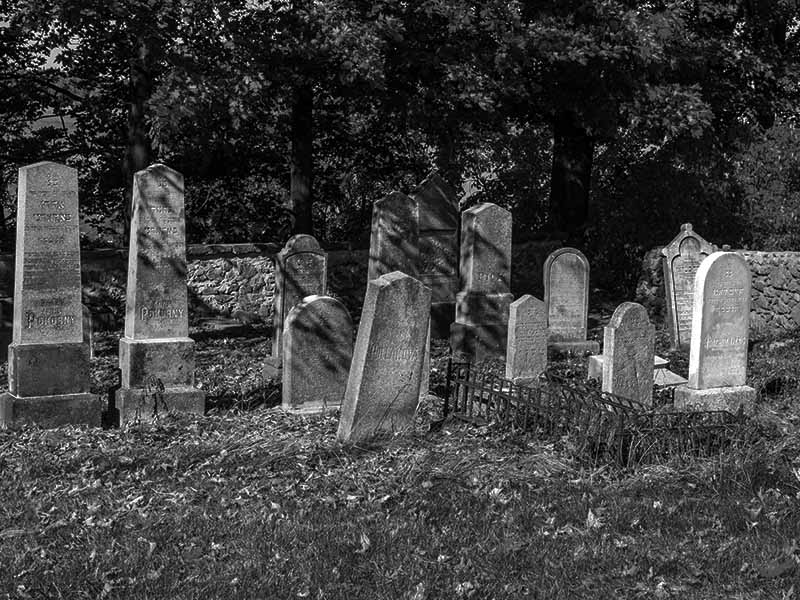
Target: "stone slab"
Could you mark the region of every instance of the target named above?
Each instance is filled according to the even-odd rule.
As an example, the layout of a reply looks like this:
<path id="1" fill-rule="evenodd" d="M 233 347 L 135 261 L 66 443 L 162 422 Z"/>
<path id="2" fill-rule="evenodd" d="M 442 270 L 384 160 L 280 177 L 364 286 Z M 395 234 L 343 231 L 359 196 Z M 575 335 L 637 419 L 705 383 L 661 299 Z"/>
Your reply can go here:
<path id="1" fill-rule="evenodd" d="M 624 302 L 617 307 L 604 331 L 604 357 L 601 389 L 605 392 L 640 403 L 647 407 L 652 406 L 655 329 L 650 320 L 646 309 L 640 304 L 633 302 Z"/>
<path id="2" fill-rule="evenodd" d="M 455 321 L 455 302 L 437 302 L 431 304 L 431 336 L 436 339 L 448 339 L 450 326 Z"/>
<path id="3" fill-rule="evenodd" d="M 460 270 L 462 287 L 461 291 L 469 293 L 502 294 L 510 293 L 510 277 L 512 230 L 512 218 L 510 212 L 492 203 L 483 203 L 462 212 L 462 219 L 460 262 Z"/>
<path id="4" fill-rule="evenodd" d="M 8 348 L 9 352 L 8 364 L 10 393 L 19 397 L 38 397 L 83 394 L 89 392 L 89 352 L 87 344 L 75 343 L 10 344 Z"/>
<path id="5" fill-rule="evenodd" d="M 751 290 L 751 273 L 745 259 L 735 252 L 715 252 L 704 260 L 696 273 L 690 350 L 688 386 L 694 389 L 703 389 L 745 386 L 746 374 L 749 334 Z"/>
<path id="6" fill-rule="evenodd" d="M 673 348 L 685 348 L 689 346 L 691 337 L 694 285 L 695 276 L 702 260 L 718 249 L 705 240 L 694 231 L 691 223 L 686 223 L 681 226 L 681 232 L 666 246 L 661 250 L 663 266 L 667 313 L 667 323 L 669 327 Z"/>
<path id="7" fill-rule="evenodd" d="M 698 390 L 685 386 L 675 387 L 674 394 L 674 407 L 678 410 L 700 410 L 705 411 L 722 410 L 737 414 L 740 408 L 747 414 L 752 414 L 756 396 L 756 391 L 750 386 L 739 386 Z"/>
<path id="8" fill-rule="evenodd" d="M 368 282 L 367 289 L 338 429 L 337 438 L 343 442 L 356 442 L 381 433 L 402 431 L 411 428 L 419 399 L 421 376 L 429 327 L 430 289 L 419 281 L 401 272 L 393 272 Z"/>
<path id="9" fill-rule="evenodd" d="M 101 416 L 104 406 L 103 400 L 99 396 L 89 393 L 64 394 L 26 397 L 22 398 L 9 393 L 5 393 L 0 396 L 0 427 L 9 428 L 32 424 L 46 428 L 51 428 L 66 425 L 85 425 L 96 427 L 101 426 Z"/>
<path id="10" fill-rule="evenodd" d="M 513 295 L 509 293 L 487 293 L 462 291 L 457 294 L 456 301 L 456 322 L 469 325 L 480 325 L 490 323 L 508 323 L 510 305 L 514 300 Z"/>
<path id="11" fill-rule="evenodd" d="M 474 325 L 456 322 L 450 326 L 450 345 L 452 353 L 461 355 L 466 361 L 478 363 L 489 360 L 501 360 L 505 358 L 507 343 L 507 323 L 486 323 L 479 325 Z"/>
<path id="12" fill-rule="evenodd" d="M 135 340 L 121 338 L 119 342 L 119 362 L 122 373 L 122 388 L 141 388 L 145 386 L 149 378 L 154 377 L 161 380 L 165 386 L 193 386 L 195 365 L 194 350 L 194 339 L 186 338 Z"/>
<path id="13" fill-rule="evenodd" d="M 262 370 L 262 377 L 266 380 L 277 379 L 282 377 L 282 373 L 283 363 L 282 356 L 276 357 L 269 356 L 265 358 L 264 364 Z"/>
<path id="14" fill-rule="evenodd" d="M 665 368 L 662 368 L 654 370 L 654 386 L 657 388 L 669 388 L 684 385 L 687 383 L 687 379 Z"/>
<path id="15" fill-rule="evenodd" d="M 598 379 L 602 377 L 602 368 L 604 359 L 602 354 L 589 356 L 588 363 L 588 368 L 587 379 Z M 669 360 L 654 354 L 654 376 L 658 376 L 655 374 L 660 370 L 664 370 L 668 369 L 670 363 Z"/>
<path id="16" fill-rule="evenodd" d="M 549 336 L 553 342 L 572 341 L 581 341 L 586 339 L 587 331 L 589 283 L 589 263 L 584 254 L 574 248 L 565 247 L 552 252 L 545 261 L 544 276 L 545 301 L 547 308 Z"/>
<path id="17" fill-rule="evenodd" d="M 150 390 L 139 388 L 122 388 L 117 390 L 115 396 L 115 407 L 119 411 L 120 427 L 138 421 L 151 421 L 171 413 L 190 413 L 203 415 L 205 411 L 205 392 L 192 387 L 180 386 L 165 386 L 164 391 L 157 395 Z"/>
<path id="18" fill-rule="evenodd" d="M 396 270 L 413 277 L 417 276 L 419 260 L 419 206 L 417 201 L 400 192 L 394 191 L 384 198 L 375 202 L 373 206 L 368 269 L 368 281 Z"/>
<path id="19" fill-rule="evenodd" d="M 547 316 L 544 302 L 528 294 L 522 296 L 511 304 L 509 308 L 509 318 L 506 349 L 506 356 L 505 377 L 514 381 L 525 379 L 534 379 L 547 369 Z"/>
<path id="20" fill-rule="evenodd" d="M 286 410 L 309 409 L 313 406 L 337 408 L 341 405 L 346 388 L 353 351 L 353 324 L 348 311 L 340 301 L 328 296 L 313 295 L 305 298 L 290 311 L 285 321 L 283 344 L 282 408 Z"/>

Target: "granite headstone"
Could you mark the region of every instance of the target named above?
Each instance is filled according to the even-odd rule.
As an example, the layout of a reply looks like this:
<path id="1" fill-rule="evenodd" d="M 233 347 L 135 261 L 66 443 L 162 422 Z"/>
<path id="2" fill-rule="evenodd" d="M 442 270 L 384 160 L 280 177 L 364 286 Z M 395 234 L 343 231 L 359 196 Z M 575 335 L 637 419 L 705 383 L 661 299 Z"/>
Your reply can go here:
<path id="1" fill-rule="evenodd" d="M 341 302 L 329 296 L 312 295 L 305 298 L 291 309 L 285 321 L 283 344 L 282 408 L 290 412 L 317 413 L 339 408 L 344 396 L 353 350 L 353 323 L 347 310 Z"/>
<path id="2" fill-rule="evenodd" d="M 374 436 L 379 433 L 401 431 L 411 428 L 419 399 L 426 340 L 428 335 L 431 292 L 429 288 L 416 279 L 400 272 L 392 272 L 369 282 L 359 327 L 337 434 L 339 441 L 353 442 Z"/>
<path id="3" fill-rule="evenodd" d="M 0 396 L 0 425 L 11 426 L 28 422 L 48 428 L 71 423 L 100 425 L 102 402 L 89 391 L 89 347 L 84 341 L 79 237 L 78 178 L 76 170 L 58 163 L 42 162 L 19 169 L 12 343 L 8 347 L 9 392 Z"/>

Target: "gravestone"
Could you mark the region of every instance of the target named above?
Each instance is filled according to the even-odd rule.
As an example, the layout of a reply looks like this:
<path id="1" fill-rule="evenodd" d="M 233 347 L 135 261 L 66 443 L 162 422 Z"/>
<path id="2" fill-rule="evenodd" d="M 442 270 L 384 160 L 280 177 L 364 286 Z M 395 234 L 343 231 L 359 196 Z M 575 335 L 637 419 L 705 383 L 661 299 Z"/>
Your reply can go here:
<path id="1" fill-rule="evenodd" d="M 694 231 L 691 223 L 686 223 L 681 226 L 681 232 L 665 247 L 661 250 L 666 298 L 667 316 L 673 348 L 687 348 L 690 342 L 693 305 L 694 282 L 696 273 L 702 261 L 716 250 L 716 246 L 706 241 Z"/>
<path id="2" fill-rule="evenodd" d="M 354 442 L 382 432 L 402 431 L 411 427 L 419 399 L 426 340 L 429 327 L 430 289 L 419 281 L 401 272 L 393 272 L 368 282 L 364 305 L 360 322 L 337 434 L 338 440 Z"/>
<path id="3" fill-rule="evenodd" d="M 345 393 L 353 349 L 353 325 L 350 315 L 342 303 L 330 296 L 312 295 L 305 298 L 291 309 L 285 321 L 283 344 L 282 408 L 290 412 L 317 413 L 339 408 Z"/>
<path id="4" fill-rule="evenodd" d="M 745 259 L 735 252 L 714 252 L 702 262 L 695 277 L 694 300 L 690 349 L 689 378 L 686 386 L 676 388 L 674 400 L 676 408 L 737 411 L 741 408 L 747 412 L 751 411 L 755 397 L 755 390 L 746 385 L 746 371 L 748 347 L 751 288 L 751 274 Z"/>
<path id="5" fill-rule="evenodd" d="M 456 322 L 452 324 L 450 341 L 453 352 L 463 355 L 467 360 L 478 362 L 489 359 L 503 359 L 506 350 L 509 307 L 513 299 L 510 288 L 511 240 L 512 219 L 510 212 L 492 203 L 484 203 L 462 212 L 460 260 L 461 291 L 456 295 Z"/>
<path id="6" fill-rule="evenodd" d="M 547 369 L 547 327 L 546 314 L 544 302 L 530 295 L 524 295 L 510 304 L 509 314 L 505 377 L 519 384 L 527 384 L 537 380 L 539 375 Z"/>
<path id="7" fill-rule="evenodd" d="M 134 174 L 133 203 L 127 285 L 125 332 L 119 343 L 119 362 L 121 370 L 121 387 L 116 393 L 116 407 L 119 412 L 121 425 L 136 420 L 148 420 L 167 412 L 204 413 L 204 392 L 194 387 L 194 341 L 188 337 L 187 270 L 185 249 L 184 180 L 182 174 L 162 164 L 156 164 Z"/>
<path id="8" fill-rule="evenodd" d="M 417 268 L 419 257 L 419 207 L 417 201 L 396 190 L 384 198 L 375 202 L 373 206 L 368 271 L 368 281 L 373 280 L 384 274 L 395 271 L 400 271 L 413 277 L 417 277 Z"/>
<path id="9" fill-rule="evenodd" d="M 432 337 L 437 338 L 446 338 L 455 315 L 455 298 L 459 286 L 458 263 L 459 242 L 458 237 L 459 213 L 455 190 L 443 179 L 433 171 L 410 196 L 418 203 L 419 219 L 419 262 L 418 269 L 419 279 L 432 290 L 431 321 Z"/>
<path id="10" fill-rule="evenodd" d="M 298 234 L 289 239 L 276 258 L 273 324 L 272 355 L 266 359 L 264 367 L 264 378 L 280 377 L 281 371 L 282 337 L 285 320 L 290 310 L 304 298 L 311 295 L 325 295 L 327 291 L 327 254 L 312 235 Z"/>
<path id="11" fill-rule="evenodd" d="M 593 340 L 587 341 L 588 300 L 589 288 L 589 263 L 585 256 L 577 249 L 566 247 L 552 252 L 545 261 L 544 276 L 545 303 L 547 308 L 549 348 L 557 352 L 579 354 L 599 352 L 599 343 Z"/>
<path id="12" fill-rule="evenodd" d="M 78 175 L 75 169 L 53 162 L 42 162 L 21 168 L 19 172 L 12 341 L 8 348 L 9 391 L 0 397 L 0 425 L 7 426 L 29 423 L 52 427 L 70 423 L 100 426 L 102 401 L 89 392 L 89 347 L 84 341 L 79 238 Z"/>
<path id="13" fill-rule="evenodd" d="M 648 407 L 652 405 L 655 328 L 651 323 L 647 311 L 642 305 L 632 302 L 624 302 L 615 310 L 609 323 L 604 330 L 604 356 L 602 378 L 602 390 L 630 400 L 634 400 Z"/>

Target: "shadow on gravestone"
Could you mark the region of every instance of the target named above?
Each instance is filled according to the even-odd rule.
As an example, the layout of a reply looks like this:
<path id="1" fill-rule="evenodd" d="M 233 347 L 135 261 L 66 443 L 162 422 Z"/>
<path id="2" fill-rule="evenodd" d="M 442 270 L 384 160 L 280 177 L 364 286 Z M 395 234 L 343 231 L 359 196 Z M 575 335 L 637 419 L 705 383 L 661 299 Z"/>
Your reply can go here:
<path id="1" fill-rule="evenodd" d="M 526 294 L 510 304 L 509 312 L 508 337 L 506 356 L 505 378 L 512 380 L 515 384 L 524 385 L 535 382 L 547 367 L 547 322 L 544 302 L 530 295 Z"/>
<path id="2" fill-rule="evenodd" d="M 283 344 L 282 408 L 287 411 L 305 414 L 320 413 L 340 408 L 344 396 L 353 352 L 353 325 L 350 315 L 342 303 L 329 296 L 313 295 L 305 298 L 290 311 L 285 321 Z"/>
<path id="3" fill-rule="evenodd" d="M 655 328 L 650 321 L 647 311 L 642 305 L 632 302 L 624 302 L 617 307 L 604 331 L 604 354 L 602 368 L 602 391 L 638 402 L 651 408 L 654 382 L 654 358 Z"/>
<path id="4" fill-rule="evenodd" d="M 132 215 L 126 306 L 125 335 L 120 339 L 119 362 L 122 373 L 121 387 L 116 394 L 116 403 L 121 425 L 137 420 L 151 420 L 166 412 L 188 412 L 203 414 L 205 407 L 204 392 L 194 387 L 194 341 L 188 337 L 188 299 L 185 236 L 184 181 L 181 174 L 161 164 L 156 164 L 134 174 Z M 159 394 L 149 393 L 154 381 L 163 392 Z"/>
<path id="5" fill-rule="evenodd" d="M 282 360 L 281 358 L 283 346 L 282 339 L 285 320 L 292 308 L 308 295 L 327 295 L 327 254 L 312 235 L 298 234 L 290 238 L 278 254 L 275 263 L 275 293 L 273 301 L 273 326 L 272 355 L 265 360 L 263 374 L 265 379 L 281 377 Z"/>
<path id="6" fill-rule="evenodd" d="M 451 349 L 457 357 L 476 363 L 491 360 L 503 360 L 506 348 L 509 307 L 513 299 L 510 289 L 511 234 L 512 218 L 508 211 L 492 203 L 484 203 L 462 212 L 460 263 L 461 290 L 456 297 L 456 320 L 451 327 Z"/>
<path id="7" fill-rule="evenodd" d="M 428 335 L 431 292 L 429 288 L 414 278 L 400 272 L 393 272 L 369 281 L 358 332 L 337 434 L 337 438 L 343 442 L 354 442 L 370 438 L 381 433 L 393 433 L 411 428 L 419 399 L 426 340 Z"/>
<path id="8" fill-rule="evenodd" d="M 599 342 L 586 339 L 587 333 L 589 288 L 589 263 L 585 256 L 578 249 L 566 247 L 552 252 L 545 261 L 544 274 L 545 305 L 547 309 L 549 349 L 559 353 L 568 353 L 580 355 L 587 353 L 595 354 L 599 352 Z"/>
<path id="9" fill-rule="evenodd" d="M 89 352 L 83 336 L 83 315 L 81 301 L 81 275 L 79 239 L 78 179 L 76 169 L 50 162 L 42 162 L 19 169 L 12 342 L 8 349 L 9 392 L 0 396 L 0 425 L 7 426 L 30 423 L 51 427 L 74 423 L 101 425 L 102 400 L 89 392 Z"/>
<path id="10" fill-rule="evenodd" d="M 417 201 L 400 192 L 394 191 L 384 198 L 375 202 L 373 206 L 368 271 L 368 282 L 390 272 L 399 271 L 417 278 L 419 255 L 419 207 Z"/>

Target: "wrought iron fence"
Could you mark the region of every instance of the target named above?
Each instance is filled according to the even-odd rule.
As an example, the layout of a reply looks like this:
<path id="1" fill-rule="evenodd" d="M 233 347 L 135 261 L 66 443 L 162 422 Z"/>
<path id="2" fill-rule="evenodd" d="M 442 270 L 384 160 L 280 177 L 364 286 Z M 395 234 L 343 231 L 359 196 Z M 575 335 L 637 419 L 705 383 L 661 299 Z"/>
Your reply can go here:
<path id="1" fill-rule="evenodd" d="M 490 368 L 484 368 L 467 363 L 449 361 L 444 414 L 477 423 L 490 423 L 496 426 L 534 432 L 541 437 L 558 440 L 570 445 L 575 452 L 593 463 L 612 462 L 626 466 L 660 461 L 671 456 L 696 455 L 714 455 L 733 445 L 744 443 L 753 436 L 749 420 L 742 412 L 736 415 L 723 411 L 698 411 L 688 412 L 651 410 L 639 403 L 607 393 L 589 385 L 573 382 L 552 374 L 546 374 L 533 385 L 519 385 L 500 376 Z"/>

